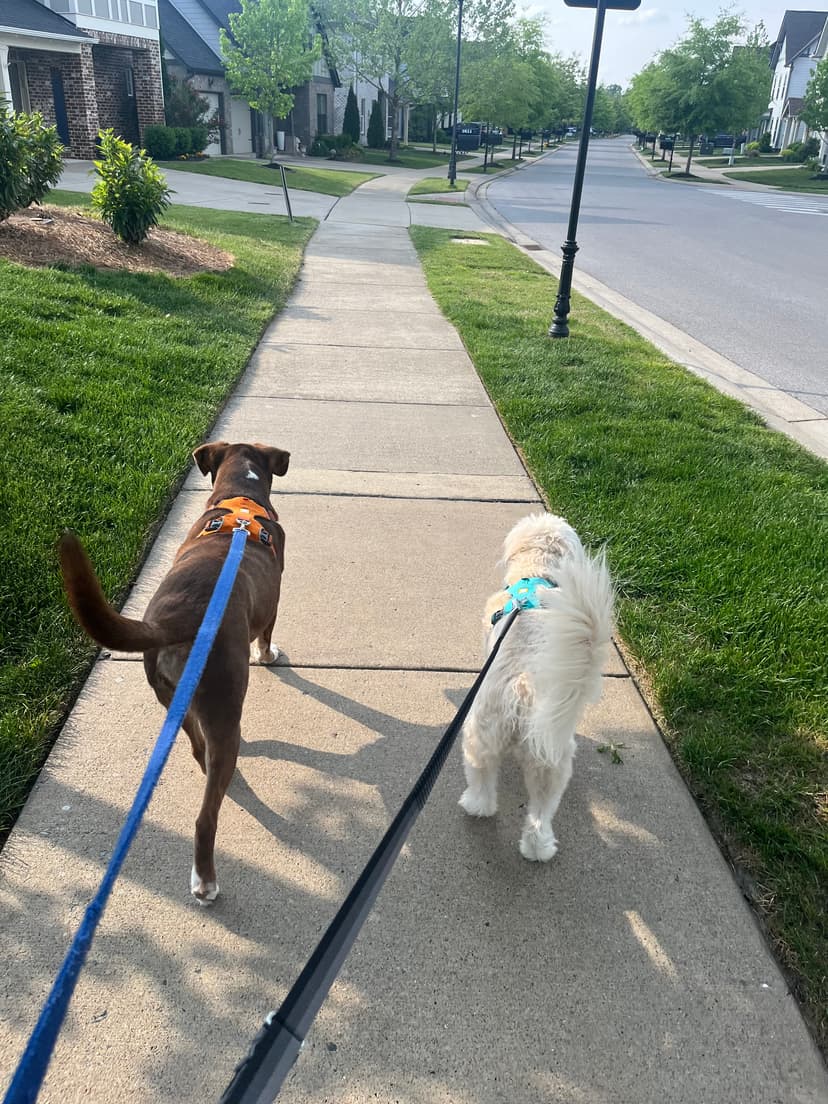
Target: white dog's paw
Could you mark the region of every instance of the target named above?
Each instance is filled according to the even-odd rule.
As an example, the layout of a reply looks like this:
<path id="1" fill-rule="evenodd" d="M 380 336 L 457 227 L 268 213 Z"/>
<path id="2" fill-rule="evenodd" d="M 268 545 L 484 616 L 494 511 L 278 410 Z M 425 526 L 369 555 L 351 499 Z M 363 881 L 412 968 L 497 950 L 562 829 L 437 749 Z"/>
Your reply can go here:
<path id="1" fill-rule="evenodd" d="M 214 902 L 219 894 L 219 887 L 217 882 L 206 882 L 198 875 L 194 866 L 191 871 L 191 892 L 201 906 L 209 906 Z"/>
<path id="2" fill-rule="evenodd" d="M 281 654 L 279 649 L 276 645 L 271 643 L 266 649 L 262 649 L 257 642 L 252 645 L 252 658 L 255 663 L 266 665 L 271 665 L 277 662 Z"/>
<path id="3" fill-rule="evenodd" d="M 553 833 L 541 833 L 533 829 L 529 829 L 524 831 L 519 844 L 519 850 L 523 857 L 530 861 L 547 862 L 557 853 L 558 845 L 556 838 Z"/>
<path id="4" fill-rule="evenodd" d="M 491 817 L 497 813 L 497 800 L 495 796 L 483 793 L 467 788 L 459 799 L 459 803 L 468 815 L 479 817 Z"/>

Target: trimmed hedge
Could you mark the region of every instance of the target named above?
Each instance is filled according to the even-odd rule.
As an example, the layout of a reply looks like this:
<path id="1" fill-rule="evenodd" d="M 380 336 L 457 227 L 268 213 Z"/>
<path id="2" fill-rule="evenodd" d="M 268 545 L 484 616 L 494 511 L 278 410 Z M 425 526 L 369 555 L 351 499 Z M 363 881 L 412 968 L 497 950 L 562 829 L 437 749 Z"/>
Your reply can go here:
<path id="1" fill-rule="evenodd" d="M 194 153 L 201 153 L 208 143 L 208 128 L 202 125 L 187 127 L 175 127 L 155 125 L 146 127 L 144 134 L 144 146 L 149 155 L 158 160 L 168 160 Z"/>

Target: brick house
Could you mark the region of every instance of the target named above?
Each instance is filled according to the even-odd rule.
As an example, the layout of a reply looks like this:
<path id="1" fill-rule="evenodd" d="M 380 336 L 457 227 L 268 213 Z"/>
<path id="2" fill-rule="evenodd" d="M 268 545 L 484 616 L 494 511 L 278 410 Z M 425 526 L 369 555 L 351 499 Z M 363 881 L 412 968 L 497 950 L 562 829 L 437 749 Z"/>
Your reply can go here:
<path id="1" fill-rule="evenodd" d="M 50 124 L 55 124 L 69 157 L 93 158 L 98 130 L 111 127 L 126 140 L 140 144 L 146 126 L 165 122 L 161 76 L 157 0 L 0 0 L 0 97 L 10 102 L 15 110 L 40 112 Z"/>
<path id="2" fill-rule="evenodd" d="M 287 148 L 293 148 L 293 139 L 299 139 L 306 150 L 317 133 L 330 133 L 338 122 L 340 129 L 347 87 L 343 92 L 334 65 L 324 58 L 315 63 L 311 80 L 295 91 L 296 101 L 291 115 L 285 120 L 276 120 L 253 110 L 243 98 L 235 95 L 226 81 L 220 43 L 220 31 L 230 32 L 229 15 L 241 10 L 240 0 L 158 0 L 165 63 L 169 72 L 179 79 L 186 79 L 197 92 L 209 102 L 212 110 L 223 122 L 220 138 L 204 151 L 213 155 L 220 153 L 238 154 L 263 153 L 271 148 L 278 133 L 284 134 Z"/>

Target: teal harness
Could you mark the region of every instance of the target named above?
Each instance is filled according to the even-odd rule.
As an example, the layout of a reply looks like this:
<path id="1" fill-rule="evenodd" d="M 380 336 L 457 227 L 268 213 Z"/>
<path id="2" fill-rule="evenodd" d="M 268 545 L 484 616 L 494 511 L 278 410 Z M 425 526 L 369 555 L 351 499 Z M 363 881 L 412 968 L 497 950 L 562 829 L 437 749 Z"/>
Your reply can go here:
<path id="1" fill-rule="evenodd" d="M 520 579 L 514 584 L 504 589 L 510 596 L 501 610 L 495 612 L 491 618 L 491 624 L 495 625 L 502 618 L 511 612 L 516 607 L 523 609 L 540 609 L 540 603 L 537 593 L 538 586 L 551 589 L 558 587 L 556 583 L 540 577 L 533 577 Z"/>

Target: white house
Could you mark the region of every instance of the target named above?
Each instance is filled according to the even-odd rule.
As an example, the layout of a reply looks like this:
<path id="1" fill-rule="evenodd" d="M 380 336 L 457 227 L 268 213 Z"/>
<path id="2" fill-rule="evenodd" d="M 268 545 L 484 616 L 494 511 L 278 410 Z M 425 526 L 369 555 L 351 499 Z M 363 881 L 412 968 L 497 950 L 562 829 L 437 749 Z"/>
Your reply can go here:
<path id="1" fill-rule="evenodd" d="M 774 73 L 766 129 L 771 132 L 771 145 L 777 149 L 785 148 L 793 142 L 806 140 L 809 128 L 799 118 L 806 87 L 818 59 L 818 49 L 828 22 L 828 12 L 800 11 L 786 11 L 776 41 L 772 47 L 770 65 Z"/>

